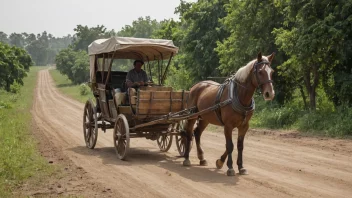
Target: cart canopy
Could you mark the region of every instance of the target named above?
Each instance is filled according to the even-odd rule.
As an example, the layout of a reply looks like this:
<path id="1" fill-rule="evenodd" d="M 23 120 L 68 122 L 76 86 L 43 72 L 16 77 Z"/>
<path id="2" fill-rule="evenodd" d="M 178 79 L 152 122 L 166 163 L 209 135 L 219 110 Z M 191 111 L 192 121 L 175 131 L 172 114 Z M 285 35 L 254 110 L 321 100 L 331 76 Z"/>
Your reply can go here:
<path id="1" fill-rule="evenodd" d="M 133 38 L 131 37 L 113 37 L 108 39 L 98 39 L 91 43 L 88 47 L 88 53 L 90 57 L 90 81 L 95 83 L 95 75 L 96 69 L 95 64 L 98 64 L 97 66 L 105 68 L 101 63 L 99 64 L 97 60 L 104 58 L 109 61 L 104 61 L 104 65 L 108 65 L 114 59 L 128 59 L 148 61 L 162 60 L 169 59 L 178 52 L 178 48 L 174 45 L 172 40 L 158 39 Z"/>
<path id="2" fill-rule="evenodd" d="M 175 55 L 178 51 L 178 47 L 175 46 L 171 40 L 157 39 L 134 38 L 126 37 L 114 37 L 107 39 L 99 39 L 91 43 L 88 47 L 88 51 L 89 55 L 101 55 L 105 53 L 109 53 L 113 54 L 114 58 L 119 59 L 137 59 L 145 61 L 149 61 L 166 59 L 170 58 L 171 54 Z"/>

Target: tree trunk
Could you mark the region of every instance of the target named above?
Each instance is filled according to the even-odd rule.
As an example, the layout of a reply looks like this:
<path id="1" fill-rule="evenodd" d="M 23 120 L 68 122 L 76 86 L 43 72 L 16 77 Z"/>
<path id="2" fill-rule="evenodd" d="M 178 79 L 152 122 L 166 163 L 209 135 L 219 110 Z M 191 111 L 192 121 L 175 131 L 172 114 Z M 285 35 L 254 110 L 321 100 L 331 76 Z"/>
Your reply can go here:
<path id="1" fill-rule="evenodd" d="M 300 89 L 301 94 L 304 104 L 304 109 L 308 109 L 308 107 L 305 94 L 303 88 L 303 86 L 302 85 L 298 85 Z"/>
<path id="2" fill-rule="evenodd" d="M 315 88 L 312 87 L 309 97 L 310 97 L 310 109 L 314 111 L 316 110 L 316 95 Z"/>
<path id="3" fill-rule="evenodd" d="M 306 87 L 307 91 L 309 95 L 310 103 L 309 101 L 310 107 L 310 109 L 314 111 L 316 110 L 316 87 L 317 87 L 319 82 L 318 67 L 315 65 L 313 65 L 312 68 L 308 69 L 304 72 L 304 80 Z M 311 82 L 311 74 L 313 78 L 313 82 Z"/>
<path id="4" fill-rule="evenodd" d="M 316 110 L 316 90 L 318 86 L 319 82 L 319 78 L 318 65 L 314 65 L 313 68 L 313 76 L 314 80 L 313 78 L 312 92 L 313 96 L 312 99 L 313 103 L 311 105 L 312 109 L 315 110 Z"/>

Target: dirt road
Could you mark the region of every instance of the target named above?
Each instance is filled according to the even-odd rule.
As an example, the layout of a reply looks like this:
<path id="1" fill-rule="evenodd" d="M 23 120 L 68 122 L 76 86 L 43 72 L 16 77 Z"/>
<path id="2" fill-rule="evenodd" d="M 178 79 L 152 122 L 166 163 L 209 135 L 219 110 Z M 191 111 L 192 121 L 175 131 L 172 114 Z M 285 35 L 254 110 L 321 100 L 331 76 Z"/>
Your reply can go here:
<path id="1" fill-rule="evenodd" d="M 88 174 L 90 181 L 115 191 L 117 197 L 255 197 L 352 197 L 352 141 L 320 138 L 303 137 L 294 133 L 250 130 L 246 136 L 244 152 L 244 164 L 250 175 L 230 177 L 226 176 L 226 165 L 220 170 L 215 169 L 215 162 L 223 152 L 225 148 L 224 137 L 219 129 L 209 130 L 205 132 L 202 138 L 203 148 L 209 164 L 207 167 L 199 167 L 195 149 L 191 151 L 191 161 L 194 166 L 188 167 L 181 166 L 183 159 L 177 157 L 178 153 L 174 144 L 168 153 L 161 153 L 158 149 L 156 142 L 140 138 L 131 140 L 131 150 L 126 161 L 117 160 L 114 150 L 111 131 L 104 133 L 100 131 L 96 148 L 92 150 L 85 148 L 82 129 L 83 104 L 62 95 L 54 86 L 48 70 L 44 70 L 39 72 L 34 106 L 32 111 L 36 123 L 41 129 L 44 135 L 76 165 L 83 168 Z M 97 192 L 98 196 L 104 197 L 103 193 Z"/>

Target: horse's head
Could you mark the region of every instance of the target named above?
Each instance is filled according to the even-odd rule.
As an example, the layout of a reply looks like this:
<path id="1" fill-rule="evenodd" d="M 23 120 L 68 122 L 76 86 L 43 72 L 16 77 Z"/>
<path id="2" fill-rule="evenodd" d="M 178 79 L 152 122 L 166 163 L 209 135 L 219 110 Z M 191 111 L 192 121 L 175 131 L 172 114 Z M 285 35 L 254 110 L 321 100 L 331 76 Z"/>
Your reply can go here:
<path id="1" fill-rule="evenodd" d="M 255 61 L 253 66 L 254 78 L 252 78 L 252 83 L 255 87 L 260 88 L 261 92 L 262 93 L 265 100 L 271 100 L 275 97 L 275 92 L 273 86 L 272 74 L 274 71 L 270 66 L 275 55 L 275 53 L 273 53 L 269 56 L 262 56 L 261 52 L 257 55 L 257 60 Z"/>

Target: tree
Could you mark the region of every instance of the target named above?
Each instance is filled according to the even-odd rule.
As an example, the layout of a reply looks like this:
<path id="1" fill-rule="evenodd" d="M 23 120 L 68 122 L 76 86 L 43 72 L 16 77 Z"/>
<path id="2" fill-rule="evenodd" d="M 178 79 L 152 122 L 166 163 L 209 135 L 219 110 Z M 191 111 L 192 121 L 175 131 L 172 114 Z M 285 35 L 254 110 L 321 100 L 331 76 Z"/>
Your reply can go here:
<path id="1" fill-rule="evenodd" d="M 56 66 L 57 70 L 61 73 L 65 75 L 75 84 L 83 83 L 84 82 L 88 81 L 89 75 L 89 61 L 87 52 L 83 51 L 84 50 L 79 51 L 75 51 L 70 48 L 66 48 L 68 49 L 61 50 L 57 56 L 56 57 Z"/>
<path id="2" fill-rule="evenodd" d="M 25 40 L 22 34 L 15 33 L 11 33 L 13 34 L 10 34 L 9 38 L 10 40 L 10 44 L 17 47 L 23 48 L 25 45 Z"/>
<path id="3" fill-rule="evenodd" d="M 140 17 L 132 22 L 132 25 L 125 25 L 125 27 L 121 28 L 123 29 L 116 34 L 119 36 L 127 37 L 146 38 L 151 38 L 152 35 L 154 31 L 158 30 L 160 27 L 160 26 L 159 22 L 154 19 L 153 21 L 150 16 L 146 16 L 145 18 L 141 17 Z"/>
<path id="4" fill-rule="evenodd" d="M 88 47 L 94 40 L 99 39 L 104 37 L 106 30 L 106 29 L 103 25 L 90 28 L 87 26 L 77 25 L 77 27 L 73 29 L 76 32 L 74 37 L 73 40 L 73 44 L 72 46 L 75 51 L 82 50 L 88 51 Z"/>
<path id="5" fill-rule="evenodd" d="M 79 52 L 75 52 L 75 61 L 73 67 L 71 68 L 73 76 L 73 79 L 71 79 L 73 83 L 77 84 L 81 83 L 86 82 L 89 80 L 89 60 L 88 55 L 86 51 L 77 51 Z"/>
<path id="6" fill-rule="evenodd" d="M 313 0 L 304 0 L 296 1 L 286 0 L 282 5 L 285 10 L 285 26 L 274 30 L 276 37 L 276 43 L 290 58 L 281 66 L 285 69 L 292 68 L 296 71 L 298 76 L 303 76 L 304 85 L 309 95 L 310 107 L 312 110 L 316 110 L 316 90 L 322 79 L 326 80 L 330 79 L 335 67 L 343 62 L 346 63 L 346 38 L 349 45 L 352 42 L 347 40 L 350 35 L 351 19 L 351 11 L 345 11 L 351 8 L 351 1 L 333 1 L 325 0 L 321 1 Z"/>
<path id="7" fill-rule="evenodd" d="M 219 57 L 215 50 L 218 41 L 222 41 L 228 37 L 229 33 L 219 21 L 219 19 L 224 17 L 228 14 L 223 6 L 230 1 L 226 0 L 209 1 L 201 0 L 196 3 L 189 4 L 182 1 L 180 6 L 175 10 L 182 13 L 181 23 L 181 27 L 184 31 L 181 46 L 182 49 L 185 54 L 184 61 L 186 68 L 191 71 L 191 75 L 195 77 L 195 80 L 203 80 L 212 75 L 218 75 Z"/>
<path id="8" fill-rule="evenodd" d="M 26 73 L 31 65 L 32 62 L 30 57 L 27 53 L 27 52 L 22 49 L 15 47 L 16 46 L 11 47 L 8 45 L 0 42 L 0 88 L 5 88 L 6 91 L 10 91 L 10 86 L 15 82 L 19 84 L 23 85 L 23 79 L 26 75 Z"/>
<path id="9" fill-rule="evenodd" d="M 49 51 L 49 39 L 48 35 L 46 31 L 45 30 L 42 34 L 38 34 L 36 39 L 35 41 L 32 34 L 30 40 L 32 41 L 28 46 L 27 44 L 26 49 L 30 54 L 34 61 L 36 65 L 47 65 L 49 62 L 48 56 L 50 52 Z"/>
<path id="10" fill-rule="evenodd" d="M 229 75 L 234 72 L 254 58 L 259 51 L 261 51 L 266 54 L 276 53 L 274 61 L 272 65 L 276 71 L 274 74 L 276 95 L 275 100 L 282 104 L 292 96 L 292 85 L 294 85 L 293 79 L 287 78 L 285 76 L 279 75 L 279 66 L 288 58 L 283 52 L 279 50 L 275 43 L 275 35 L 271 34 L 274 28 L 280 28 L 284 20 L 281 8 L 274 1 L 250 0 L 248 1 L 231 1 L 225 5 L 228 15 L 221 20 L 221 22 L 226 29 L 232 34 L 222 42 L 218 42 L 218 46 L 216 49 L 220 58 L 220 66 L 219 68 L 222 74 Z M 288 74 L 284 72 L 283 74 Z"/>
<path id="11" fill-rule="evenodd" d="M 36 40 L 36 36 L 32 33 L 30 34 L 29 34 L 25 37 L 25 41 L 27 45 L 29 45 Z"/>
<path id="12" fill-rule="evenodd" d="M 7 44 L 9 43 L 8 35 L 6 33 L 2 32 L 0 32 L 0 42 Z"/>
<path id="13" fill-rule="evenodd" d="M 73 79 L 73 73 L 71 68 L 74 66 L 76 56 L 74 50 L 71 48 L 67 48 L 65 49 L 60 51 L 57 55 L 55 61 L 57 70 L 62 74 L 66 75 L 69 79 Z"/>

